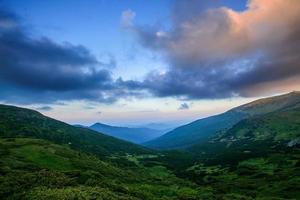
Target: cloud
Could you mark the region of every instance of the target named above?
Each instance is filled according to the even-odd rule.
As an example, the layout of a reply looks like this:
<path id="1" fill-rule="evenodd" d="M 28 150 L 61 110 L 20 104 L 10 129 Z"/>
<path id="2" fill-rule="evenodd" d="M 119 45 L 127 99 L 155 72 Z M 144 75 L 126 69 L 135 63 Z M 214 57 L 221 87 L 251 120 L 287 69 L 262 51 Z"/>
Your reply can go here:
<path id="1" fill-rule="evenodd" d="M 113 92 L 121 89 L 116 84 L 111 75 L 110 69 L 116 65 L 115 59 L 110 56 L 108 63 L 98 61 L 92 53 L 82 45 L 73 45 L 69 43 L 58 44 L 46 37 L 38 38 L 32 38 L 27 27 L 24 27 L 18 17 L 12 13 L 4 9 L 0 9 L 0 58 L 1 62 L 0 73 L 0 99 L 6 102 L 25 104 L 40 103 L 53 103 L 57 101 L 72 100 L 88 100 L 107 103 L 111 103 L 115 101 L 120 97 L 120 92 Z M 127 93 L 124 90 L 122 94 Z"/>
<path id="2" fill-rule="evenodd" d="M 35 108 L 36 110 L 45 111 L 51 111 L 53 108 L 50 106 L 43 106 Z"/>
<path id="3" fill-rule="evenodd" d="M 128 9 L 128 10 L 123 11 L 121 15 L 121 18 L 120 23 L 123 28 L 128 28 L 132 26 L 133 26 L 133 21 L 136 15 L 135 12 L 131 11 L 133 10 Z"/>
<path id="4" fill-rule="evenodd" d="M 192 1 L 177 1 L 173 9 L 171 28 L 166 29 L 157 25 L 149 26 L 134 26 L 133 21 L 136 14 L 131 10 L 127 10 L 122 13 L 120 22 L 121 26 L 134 33 L 143 47 L 162 54 L 170 65 L 166 72 L 151 71 L 142 81 L 113 79 L 111 69 L 116 66 L 116 61 L 113 56 L 106 62 L 99 61 L 86 47 L 67 43 L 57 43 L 46 37 L 33 38 L 28 27 L 24 27 L 19 17 L 4 9 L 0 9 L 0 99 L 5 102 L 24 104 L 32 104 L 36 103 L 49 104 L 71 100 L 83 100 L 106 103 L 112 103 L 121 98 L 129 98 L 133 97 L 142 98 L 155 96 L 160 97 L 176 97 L 184 101 L 188 99 L 206 99 L 225 98 L 235 96 L 249 97 L 299 88 L 300 82 L 300 0 L 249 0 L 247 9 L 243 11 L 236 11 L 224 6 L 223 1 Z"/>
<path id="5" fill-rule="evenodd" d="M 170 67 L 167 73 L 151 72 L 141 84 L 156 96 L 175 96 L 185 99 L 224 98 L 235 96 L 254 96 L 274 92 L 284 91 L 292 87 L 280 88 L 278 82 L 287 82 L 287 80 L 299 80 L 300 76 L 300 0 L 249 0 L 246 11 L 235 11 L 229 8 L 209 5 L 199 6 L 200 1 L 181 2 L 179 7 L 175 7 L 172 17 L 172 27 L 166 31 L 159 27 L 146 27 L 136 26 L 132 28 L 143 46 L 152 50 L 157 51 L 166 56 Z M 299 88 L 299 81 L 289 81 L 293 88 Z M 158 32 L 164 32 L 162 37 Z M 190 13 L 185 11 L 192 8 Z"/>
<path id="6" fill-rule="evenodd" d="M 1 9 L 0 16 L 0 29 L 4 29 L 15 28 L 18 24 L 19 18 L 14 14 Z"/>
<path id="7" fill-rule="evenodd" d="M 189 105 L 186 103 L 182 103 L 178 109 L 179 110 L 188 110 L 189 109 Z"/>

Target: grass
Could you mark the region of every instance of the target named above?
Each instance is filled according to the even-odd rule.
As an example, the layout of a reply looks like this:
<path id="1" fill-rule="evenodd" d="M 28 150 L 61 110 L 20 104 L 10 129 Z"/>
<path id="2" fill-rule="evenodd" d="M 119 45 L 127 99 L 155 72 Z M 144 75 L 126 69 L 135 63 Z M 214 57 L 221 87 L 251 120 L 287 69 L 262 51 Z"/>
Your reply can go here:
<path id="1" fill-rule="evenodd" d="M 18 148 L 12 149 L 13 153 L 17 156 L 33 163 L 42 168 L 47 168 L 47 169 L 63 171 L 72 170 L 74 169 L 71 162 L 69 158 L 63 157 L 56 154 L 56 149 L 60 149 L 57 145 L 43 146 L 29 145 L 27 146 L 23 146 Z"/>
<path id="2" fill-rule="evenodd" d="M 257 158 L 255 159 L 251 159 L 244 161 L 240 162 L 238 166 L 240 168 L 247 168 L 247 169 L 255 171 L 257 174 L 257 172 L 269 175 L 273 175 L 275 170 L 279 167 L 276 164 L 268 162 L 267 159 L 261 158 Z"/>
<path id="3" fill-rule="evenodd" d="M 137 158 L 133 156 L 128 156 L 129 160 L 125 160 L 134 164 L 121 167 L 114 162 L 107 160 L 101 160 L 95 156 L 72 150 L 67 146 L 58 145 L 39 139 L 17 138 L 11 139 L 0 139 L 0 199 L 104 199 L 114 200 L 121 199 L 127 200 L 131 199 L 160 200 L 179 199 L 184 196 L 188 196 L 190 200 L 194 199 L 196 200 L 201 199 L 199 191 L 196 185 L 191 182 L 181 179 L 175 176 L 172 171 L 168 170 L 164 166 L 144 167 L 140 162 L 137 166 L 133 163 L 139 162 Z M 122 155 L 119 159 L 125 159 Z"/>

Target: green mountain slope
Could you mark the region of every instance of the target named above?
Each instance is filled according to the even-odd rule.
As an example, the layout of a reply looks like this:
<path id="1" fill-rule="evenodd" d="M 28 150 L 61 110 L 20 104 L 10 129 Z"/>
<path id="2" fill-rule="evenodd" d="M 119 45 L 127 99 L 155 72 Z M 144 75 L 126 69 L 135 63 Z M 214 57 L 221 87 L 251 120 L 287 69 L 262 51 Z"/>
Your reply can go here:
<path id="1" fill-rule="evenodd" d="M 89 155 L 73 150 L 66 146 L 58 145 L 44 140 L 25 138 L 10 138 L 8 139 L 0 139 L 0 199 L 35 199 L 39 200 L 48 199 L 81 199 L 126 200 L 138 200 L 142 199 L 149 200 L 188 199 L 204 199 L 205 195 L 210 195 L 210 192 L 199 188 L 193 183 L 178 178 L 163 166 L 143 167 L 137 160 L 127 159 L 127 164 L 121 167 L 107 161 L 103 162 L 93 155 Z"/>
<path id="2" fill-rule="evenodd" d="M 159 149 L 176 149 L 185 148 L 206 140 L 208 138 L 217 132 L 231 127 L 235 124 L 243 119 L 248 118 L 252 116 L 261 115 L 283 109 L 296 104 L 300 102 L 300 92 L 293 92 L 288 94 L 262 99 L 240 106 L 222 114 L 198 120 L 186 125 L 177 128 L 154 140 L 145 143 L 145 146 L 152 148 Z"/>
<path id="3" fill-rule="evenodd" d="M 182 175 L 189 178 L 200 185 L 209 185 L 215 189 L 216 193 L 224 191 L 231 191 L 236 196 L 241 196 L 237 199 L 300 199 L 300 107 L 300 103 L 283 108 L 285 109 L 260 116 L 255 116 L 241 121 L 228 130 L 219 132 L 217 135 L 213 136 L 210 140 L 194 146 L 187 149 L 187 151 L 196 155 L 198 162 L 184 171 L 181 171 Z"/>
<path id="4" fill-rule="evenodd" d="M 212 134 L 218 131 L 229 127 L 233 125 L 242 119 L 246 116 L 244 113 L 233 111 L 228 111 L 226 113 L 198 120 L 186 125 L 177 128 L 156 139 L 145 143 L 144 145 L 151 148 L 158 149 L 181 149 L 192 145 L 196 143 L 200 140 L 208 137 Z"/>
<path id="5" fill-rule="evenodd" d="M 272 200 L 270 199 L 291 200 L 300 199 L 300 103 L 284 107 L 278 111 L 262 115 L 253 116 L 243 120 L 227 130 L 221 131 L 209 139 L 191 147 L 185 149 L 186 159 L 190 158 L 191 160 L 184 160 L 189 166 L 183 164 L 167 166 L 174 169 L 177 176 L 186 178 L 198 184 L 199 187 L 210 187 L 214 195 L 214 199 Z M 169 164 L 181 158 L 177 154 L 172 155 L 173 161 L 168 161 L 169 155 L 151 159 L 152 162 L 159 162 Z"/>
<path id="6" fill-rule="evenodd" d="M 226 162 L 237 159 L 242 156 L 244 157 L 248 157 L 260 155 L 266 155 L 274 150 L 296 146 L 300 144 L 300 103 L 279 111 L 259 116 L 250 117 L 241 121 L 226 131 L 222 131 L 212 137 L 209 141 L 203 142 L 188 148 L 187 151 L 202 155 L 202 157 L 206 157 L 211 159 L 215 158 L 219 158 Z"/>
<path id="7" fill-rule="evenodd" d="M 105 156 L 113 154 L 123 154 L 127 153 L 134 154 L 143 154 L 151 152 L 151 151 L 143 147 L 127 142 L 115 138 L 84 128 L 78 128 L 45 116 L 36 111 L 16 107 L 12 106 L 0 105 L 0 137 L 27 137 L 39 139 L 45 139 L 53 142 L 59 144 L 67 145 L 74 149 L 91 153 L 101 156 Z"/>
<path id="8" fill-rule="evenodd" d="M 112 126 L 105 124 L 100 123 L 96 123 L 89 127 L 92 130 L 109 135 L 117 138 L 135 143 L 139 144 L 147 141 L 151 140 L 160 136 L 164 133 L 164 131 L 147 128 L 136 128 L 122 127 Z"/>

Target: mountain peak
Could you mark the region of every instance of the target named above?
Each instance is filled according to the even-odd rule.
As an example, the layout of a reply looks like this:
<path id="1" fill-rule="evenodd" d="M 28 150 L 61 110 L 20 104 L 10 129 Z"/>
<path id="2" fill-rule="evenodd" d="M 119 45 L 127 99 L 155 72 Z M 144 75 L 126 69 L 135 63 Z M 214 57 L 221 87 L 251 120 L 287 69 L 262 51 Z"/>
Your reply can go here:
<path id="1" fill-rule="evenodd" d="M 117 138 L 135 143 L 142 143 L 160 136 L 165 132 L 161 130 L 159 130 L 154 129 L 139 127 L 141 128 L 133 128 L 117 126 L 113 126 L 97 122 L 89 127 L 92 130 L 106 134 Z"/>
<path id="2" fill-rule="evenodd" d="M 100 126 L 105 126 L 110 127 L 110 125 L 105 124 L 98 122 L 97 122 L 93 124 L 89 127 Z"/>
<path id="3" fill-rule="evenodd" d="M 295 91 L 281 95 L 270 97 L 259 99 L 233 109 L 232 110 L 243 112 L 251 115 L 255 115 L 267 113 L 276 111 L 277 110 L 285 109 L 300 103 L 300 92 L 298 91 Z"/>
<path id="4" fill-rule="evenodd" d="M 300 91 L 293 91 L 288 94 L 292 95 L 300 95 Z"/>

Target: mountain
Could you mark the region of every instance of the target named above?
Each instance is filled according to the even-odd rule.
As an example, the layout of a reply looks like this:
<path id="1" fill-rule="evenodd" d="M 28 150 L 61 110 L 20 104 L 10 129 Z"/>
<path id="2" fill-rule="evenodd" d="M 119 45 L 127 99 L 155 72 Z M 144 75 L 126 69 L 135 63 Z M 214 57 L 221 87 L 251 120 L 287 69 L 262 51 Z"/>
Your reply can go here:
<path id="1" fill-rule="evenodd" d="M 295 91 L 283 95 L 275 96 L 267 98 L 260 99 L 249 103 L 238 107 L 233 110 L 235 110 L 246 113 L 251 116 L 260 115 L 265 114 L 284 109 L 291 107 L 298 104 L 300 101 L 300 93 L 299 91 Z"/>
<path id="2" fill-rule="evenodd" d="M 275 107 L 282 107 L 274 112 L 274 105 L 271 110 L 264 114 L 253 114 L 238 122 L 228 129 L 222 130 L 198 144 L 180 151 L 150 151 L 144 148 L 83 128 L 77 128 L 44 116 L 37 112 L 31 110 L 8 106 L 0 106 L 0 199 L 87 199 L 120 200 L 164 200 L 168 199 L 197 200 L 219 199 L 223 200 L 236 199 L 252 200 L 283 199 L 287 200 L 300 199 L 300 104 L 295 101 L 284 105 L 278 101 Z M 96 144 L 106 150 L 104 154 L 95 147 Z M 78 136 L 84 141 L 78 145 L 71 145 L 78 143 Z M 237 108 L 243 111 L 251 104 Z M 115 145 L 122 145 L 117 150 Z M 290 93 L 288 99 L 294 97 Z M 98 137 L 90 137 L 91 133 Z"/>
<path id="3" fill-rule="evenodd" d="M 105 156 L 115 154 L 124 154 L 128 153 L 133 154 L 142 154 L 151 152 L 149 149 L 109 136 L 84 128 L 78 128 L 45 116 L 36 111 L 12 106 L 0 105 L 0 137 L 4 138 L 15 137 L 24 137 L 48 140 L 55 143 L 69 146 L 74 149 L 80 150 L 101 156 Z"/>
<path id="4" fill-rule="evenodd" d="M 201 188 L 211 188 L 214 195 L 213 199 L 219 199 L 223 200 L 236 199 L 252 200 L 261 199 L 285 199 L 287 200 L 300 199 L 300 102 L 291 101 L 275 111 L 264 114 L 254 115 L 240 121 L 227 130 L 219 131 L 208 139 L 185 149 L 181 152 L 185 155 L 186 160 L 183 160 L 178 153 L 168 154 L 163 157 L 153 158 L 151 162 L 161 162 L 172 169 L 178 177 L 183 177 L 195 183 Z M 274 102 L 269 99 L 264 99 L 263 101 L 254 103 L 261 105 L 267 100 L 269 104 Z M 179 166 L 171 163 L 175 161 L 179 162 L 180 158 L 183 162 Z M 295 94 L 289 94 L 281 97 L 295 98 Z M 275 103 L 278 105 L 283 105 L 281 101 Z M 260 109 L 254 112 L 258 112 L 262 113 Z M 254 104 L 248 104 L 247 107 Z"/>
<path id="5" fill-rule="evenodd" d="M 135 143 L 142 143 L 151 140 L 160 136 L 166 133 L 162 130 L 158 130 L 147 128 L 134 128 L 122 127 L 112 126 L 100 123 L 96 123 L 89 127 L 92 130 L 106 134 L 114 137 L 128 141 Z"/>
<path id="6" fill-rule="evenodd" d="M 290 148 L 296 146 L 300 146 L 300 102 L 286 107 L 277 111 L 263 115 L 255 116 L 242 120 L 226 131 L 221 131 L 212 137 L 207 141 L 202 142 L 188 148 L 186 150 L 202 156 L 203 157 L 218 157 L 223 159 L 227 158 L 226 162 L 236 159 L 242 155 L 244 156 L 254 156 L 265 155 L 272 151 L 275 149 L 279 149 Z M 227 154 L 227 156 L 223 155 Z"/>
<path id="7" fill-rule="evenodd" d="M 149 162 L 144 164 L 143 159 L 161 156 L 157 153 L 140 146 L 104 135 L 85 128 L 78 128 L 50 118 L 32 110 L 10 106 L 0 105 L 0 199 L 37 199 L 41 200 L 52 199 L 92 199 L 115 200 L 137 200 L 141 199 L 150 200 L 181 199 L 204 199 L 206 195 L 210 195 L 210 191 L 198 188 L 196 184 L 178 177 L 164 166 Z"/>
<path id="8" fill-rule="evenodd" d="M 182 124 L 184 123 L 178 121 L 174 121 L 174 122 L 157 123 L 150 123 L 144 124 L 140 126 L 136 127 L 139 128 L 148 128 L 152 129 L 159 130 L 167 132 L 177 127 Z"/>
<path id="9" fill-rule="evenodd" d="M 196 143 L 200 140 L 208 137 L 215 132 L 223 129 L 233 125 L 246 116 L 246 115 L 240 112 L 230 111 L 223 114 L 210 117 L 203 119 L 198 120 L 186 125 L 177 128 L 154 140 L 144 143 L 145 146 L 156 149 L 179 149 L 187 147 L 192 145 Z"/>
<path id="10" fill-rule="evenodd" d="M 189 147 L 200 142 L 205 140 L 217 132 L 231 127 L 238 122 L 244 119 L 248 118 L 252 116 L 256 116 L 280 110 L 300 102 L 300 92 L 292 92 L 287 94 L 278 96 L 261 99 L 252 102 L 235 108 L 228 111 L 219 115 L 197 120 L 191 123 L 177 128 L 167 133 L 160 137 L 148 142 L 144 143 L 144 145 L 151 148 L 160 149 L 177 149 Z"/>

